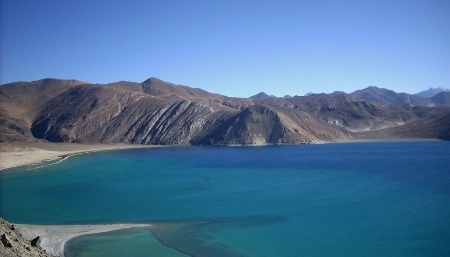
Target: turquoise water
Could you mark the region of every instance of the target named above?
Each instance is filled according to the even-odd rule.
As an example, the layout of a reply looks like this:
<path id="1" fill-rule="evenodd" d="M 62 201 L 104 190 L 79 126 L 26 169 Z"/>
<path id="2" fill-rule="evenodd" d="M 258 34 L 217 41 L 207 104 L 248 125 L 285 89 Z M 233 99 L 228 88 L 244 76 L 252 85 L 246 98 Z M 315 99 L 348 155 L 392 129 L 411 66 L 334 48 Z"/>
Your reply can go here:
<path id="1" fill-rule="evenodd" d="M 27 171 L 10 171 L 1 173 L 0 216 L 14 223 L 53 224 L 92 224 L 137 222 L 156 224 L 149 230 L 127 230 L 83 237 L 70 241 L 66 247 L 66 256 L 256 256 L 450 256 L 450 142 L 391 142 L 286 146 L 244 147 L 182 147 L 135 149 L 101 152 L 74 156 L 58 164 Z M 120 247 L 129 244 L 143 245 L 138 247 Z M 132 248 L 140 248 L 141 252 L 133 252 Z"/>
<path id="2" fill-rule="evenodd" d="M 68 255 L 66 252 L 66 256 L 98 256 L 98 254 L 102 254 L 104 256 L 147 256 L 170 257 L 186 257 L 187 255 L 181 253 L 174 249 L 162 245 L 161 242 L 156 239 L 151 232 L 145 229 L 126 229 L 123 230 L 80 237 L 69 244 Z"/>

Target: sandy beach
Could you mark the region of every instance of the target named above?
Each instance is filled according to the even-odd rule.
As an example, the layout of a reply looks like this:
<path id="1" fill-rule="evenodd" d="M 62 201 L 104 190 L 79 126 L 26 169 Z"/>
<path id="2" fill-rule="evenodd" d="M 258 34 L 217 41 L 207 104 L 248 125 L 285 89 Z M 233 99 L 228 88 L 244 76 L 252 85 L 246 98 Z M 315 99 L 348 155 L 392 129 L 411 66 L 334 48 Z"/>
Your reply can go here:
<path id="1" fill-rule="evenodd" d="M 0 145 L 0 170 L 21 166 L 36 164 L 45 161 L 50 161 L 77 154 L 99 151 L 121 149 L 153 147 L 156 146 L 125 144 L 85 144 L 63 143 L 44 143 L 18 144 L 4 144 Z"/>
<path id="2" fill-rule="evenodd" d="M 34 225 L 16 224 L 15 226 L 20 232 L 25 239 L 30 240 L 39 236 L 41 240 L 40 246 L 49 253 L 54 256 L 64 256 L 64 247 L 66 242 L 73 238 L 85 235 L 100 233 L 129 228 L 139 228 L 152 226 L 149 224 L 116 224 L 94 225 Z"/>

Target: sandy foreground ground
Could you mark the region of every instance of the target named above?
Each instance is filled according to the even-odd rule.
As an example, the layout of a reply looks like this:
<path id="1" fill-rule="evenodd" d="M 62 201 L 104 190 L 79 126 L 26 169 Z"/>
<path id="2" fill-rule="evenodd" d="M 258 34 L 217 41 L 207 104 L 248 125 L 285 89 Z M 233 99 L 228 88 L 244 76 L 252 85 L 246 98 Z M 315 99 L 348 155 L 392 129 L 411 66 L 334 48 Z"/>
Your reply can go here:
<path id="1" fill-rule="evenodd" d="M 84 144 L 62 143 L 32 143 L 30 144 L 0 144 L 0 170 L 15 167 L 39 163 L 45 161 L 57 160 L 65 156 L 89 152 L 98 151 L 120 149 L 151 147 L 155 147 L 156 146 L 124 144 Z"/>
<path id="2" fill-rule="evenodd" d="M 152 226 L 149 224 L 118 224 L 96 225 L 34 225 L 16 224 L 15 227 L 25 239 L 30 240 L 39 236 L 41 240 L 40 246 L 48 253 L 54 256 L 63 256 L 65 243 L 71 239 L 84 235 L 100 233 L 129 228 L 139 228 Z"/>

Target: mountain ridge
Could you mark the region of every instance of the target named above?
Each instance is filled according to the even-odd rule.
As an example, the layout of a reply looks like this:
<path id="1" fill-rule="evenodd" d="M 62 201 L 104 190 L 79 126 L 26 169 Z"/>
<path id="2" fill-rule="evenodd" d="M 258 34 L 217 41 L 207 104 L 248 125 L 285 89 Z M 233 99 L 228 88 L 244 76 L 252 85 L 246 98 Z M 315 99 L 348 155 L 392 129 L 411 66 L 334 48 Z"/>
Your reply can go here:
<path id="1" fill-rule="evenodd" d="M 442 88 L 443 87 L 434 88 L 430 87 L 429 89 L 422 91 L 418 93 L 414 94 L 415 95 L 427 98 L 431 98 L 438 94 L 442 92 L 450 92 L 450 89 Z"/>
<path id="2" fill-rule="evenodd" d="M 349 94 L 355 97 L 363 98 L 367 100 L 375 101 L 387 104 L 405 105 L 403 104 L 411 105 L 415 105 L 424 106 L 432 104 L 431 100 L 418 96 L 405 93 L 398 93 L 394 91 L 388 89 L 371 86 L 364 89 L 357 90 Z"/>
<path id="3" fill-rule="evenodd" d="M 54 142 L 107 143 L 157 144 L 168 145 L 229 145 L 240 144 L 247 145 L 313 143 L 345 140 L 356 137 L 355 133 L 392 128 L 422 120 L 424 124 L 436 124 L 440 119 L 450 112 L 450 108 L 389 104 L 366 99 L 342 92 L 329 95 L 325 94 L 284 98 L 271 97 L 257 98 L 234 98 L 208 92 L 201 89 L 166 82 L 156 78 L 150 78 L 141 83 L 121 81 L 107 84 L 93 84 L 75 80 L 46 79 L 30 82 L 19 82 L 0 85 L 0 142 L 32 142 L 43 140 Z M 399 133 L 409 133 L 403 130 Z"/>
<path id="4" fill-rule="evenodd" d="M 337 95 L 348 94 L 355 97 L 387 104 L 402 105 L 424 106 L 443 105 L 449 105 L 449 103 L 437 100 L 432 97 L 442 92 L 449 92 L 448 90 L 443 88 L 433 89 L 435 93 L 431 97 L 427 97 L 417 94 L 399 93 L 389 89 L 376 87 L 377 86 L 369 86 L 369 87 L 357 90 L 353 92 L 348 93 L 341 91 L 335 91 L 331 93 L 308 93 L 303 96 L 326 95 L 334 96 Z M 250 98 L 255 99 L 278 98 L 274 96 L 269 96 L 267 93 L 262 92 L 250 97 Z M 289 97 L 282 97 L 285 98 L 291 98 Z"/>

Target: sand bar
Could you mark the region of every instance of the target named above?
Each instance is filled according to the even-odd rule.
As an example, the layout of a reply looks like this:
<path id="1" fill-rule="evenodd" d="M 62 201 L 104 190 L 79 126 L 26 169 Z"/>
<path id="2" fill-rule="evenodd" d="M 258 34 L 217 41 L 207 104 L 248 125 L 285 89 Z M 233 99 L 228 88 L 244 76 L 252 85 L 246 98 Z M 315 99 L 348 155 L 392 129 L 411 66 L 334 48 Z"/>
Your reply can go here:
<path id="1" fill-rule="evenodd" d="M 63 143 L 32 143 L 28 144 L 4 144 L 0 145 L 0 170 L 21 166 L 36 164 L 45 161 L 49 161 L 56 160 L 65 156 L 69 156 L 82 153 L 98 151 L 121 149 L 136 148 L 154 147 L 156 146 L 127 144 L 85 144 Z"/>
<path id="2" fill-rule="evenodd" d="M 64 256 L 64 247 L 66 242 L 73 238 L 85 235 L 107 232 L 123 229 L 134 228 L 150 227 L 150 224 L 117 224 L 95 225 L 36 225 L 16 224 L 15 226 L 20 232 L 25 239 L 30 240 L 39 236 L 41 240 L 40 246 L 53 256 Z"/>

